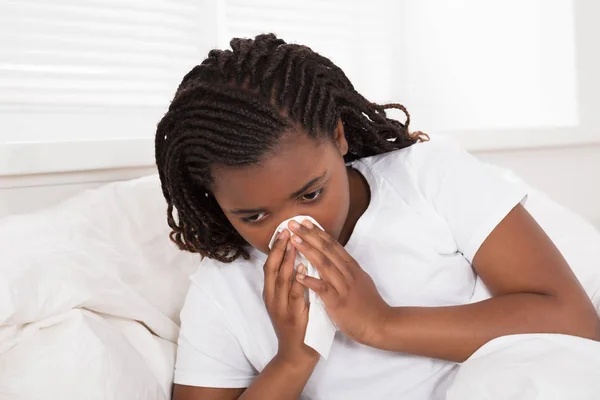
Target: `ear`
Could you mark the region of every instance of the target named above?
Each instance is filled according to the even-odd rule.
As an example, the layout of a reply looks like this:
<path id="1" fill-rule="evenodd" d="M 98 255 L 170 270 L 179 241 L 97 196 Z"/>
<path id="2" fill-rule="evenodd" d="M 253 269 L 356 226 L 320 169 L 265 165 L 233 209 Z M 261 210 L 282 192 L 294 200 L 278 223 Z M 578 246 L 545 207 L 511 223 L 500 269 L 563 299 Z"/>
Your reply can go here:
<path id="1" fill-rule="evenodd" d="M 341 155 L 344 156 L 348 153 L 348 143 L 345 137 L 344 127 L 341 119 L 339 119 L 335 128 L 334 133 L 333 139 L 336 146 Z"/>

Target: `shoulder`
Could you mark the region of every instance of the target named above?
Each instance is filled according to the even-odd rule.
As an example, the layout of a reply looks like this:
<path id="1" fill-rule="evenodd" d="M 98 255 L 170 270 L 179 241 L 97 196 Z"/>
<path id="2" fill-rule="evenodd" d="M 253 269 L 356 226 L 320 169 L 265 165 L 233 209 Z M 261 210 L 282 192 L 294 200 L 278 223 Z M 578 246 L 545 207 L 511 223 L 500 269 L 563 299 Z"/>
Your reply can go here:
<path id="1" fill-rule="evenodd" d="M 386 153 L 364 158 L 357 161 L 357 163 L 365 165 L 375 172 L 385 172 L 389 170 L 408 169 L 415 169 L 432 165 L 436 165 L 450 158 L 468 154 L 462 147 L 457 140 L 446 136 L 437 136 L 433 135 L 429 141 L 423 142 L 418 142 L 408 147 Z"/>
<path id="2" fill-rule="evenodd" d="M 252 253 L 249 259 L 239 258 L 230 263 L 225 263 L 209 258 L 204 258 L 200 263 L 196 271 L 190 276 L 191 283 L 203 291 L 215 301 L 222 301 L 222 299 L 227 298 L 227 294 L 235 294 L 236 297 L 248 292 L 258 285 L 262 284 L 262 278 L 263 260 Z"/>
<path id="3" fill-rule="evenodd" d="M 448 170 L 459 164 L 470 163 L 473 157 L 464 150 L 456 140 L 445 136 L 432 136 L 429 141 L 416 143 L 408 147 L 390 152 L 361 159 L 355 162 L 354 166 L 365 174 L 370 174 L 380 182 L 385 182 L 389 185 L 403 192 L 409 191 L 411 187 L 420 192 L 428 192 L 436 188 Z"/>

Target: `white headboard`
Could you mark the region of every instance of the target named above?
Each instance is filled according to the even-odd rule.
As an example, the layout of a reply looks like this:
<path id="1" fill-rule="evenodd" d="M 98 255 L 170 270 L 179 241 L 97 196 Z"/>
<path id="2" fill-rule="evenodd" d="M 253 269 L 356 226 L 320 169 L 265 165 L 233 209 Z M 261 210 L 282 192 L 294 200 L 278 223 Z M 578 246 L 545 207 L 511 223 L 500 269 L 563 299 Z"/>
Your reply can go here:
<path id="1" fill-rule="evenodd" d="M 154 137 L 136 138 L 90 139 L 43 142 L 0 143 L 0 218 L 7 215 L 25 213 L 55 204 L 84 190 L 101 186 L 109 182 L 127 180 L 156 173 L 154 162 Z M 94 134 L 100 138 L 102 128 L 108 130 L 110 126 L 102 125 L 100 120 L 88 119 L 94 124 Z M 54 127 L 54 122 L 41 120 Z M 19 126 L 14 120 L 13 126 Z M 78 116 L 87 118 L 89 115 Z M 151 127 L 146 127 L 149 132 Z"/>
<path id="2" fill-rule="evenodd" d="M 85 190 L 101 186 L 109 182 L 127 180 L 156 173 L 156 168 L 152 166 L 138 167 L 72 172 L 37 174 L 0 176 L 0 218 L 8 215 L 25 213 L 56 204 L 65 199 Z"/>

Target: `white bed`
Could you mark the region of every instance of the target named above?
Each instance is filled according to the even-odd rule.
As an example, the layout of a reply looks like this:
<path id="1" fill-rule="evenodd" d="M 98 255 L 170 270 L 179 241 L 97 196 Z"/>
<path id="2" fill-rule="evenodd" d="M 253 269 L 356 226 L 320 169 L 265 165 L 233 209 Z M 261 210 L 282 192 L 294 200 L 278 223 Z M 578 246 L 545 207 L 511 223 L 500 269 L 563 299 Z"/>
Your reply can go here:
<path id="1" fill-rule="evenodd" d="M 6 215 L 0 223 L 0 399 L 170 399 L 171 379 L 178 332 L 179 313 L 188 284 L 188 276 L 199 265 L 199 257 L 178 251 L 168 240 L 164 203 L 156 175 L 130 179 L 153 172 L 149 167 L 88 173 L 44 175 L 2 179 L 2 213 Z M 447 399 L 548 399 L 546 390 L 557 384 L 556 376 L 564 380 L 551 390 L 564 390 L 580 399 L 597 398 L 600 394 L 600 352 L 596 342 L 574 344 L 559 337 L 516 337 L 492 341 L 463 366 Z M 527 206 L 567 257 L 596 306 L 600 310 L 600 233 L 576 215 L 536 192 L 529 198 Z M 512 355 L 516 349 L 529 357 L 530 365 L 521 361 L 520 366 L 532 372 L 525 382 L 517 372 Z M 547 354 L 559 355 L 565 362 L 546 359 Z M 480 286 L 475 296 L 485 296 L 485 288 Z M 583 347 L 588 358 L 576 356 Z M 60 203 L 40 210 L 47 202 Z M 539 372 L 532 365 L 544 366 Z M 111 179 L 124 181 L 107 184 Z M 571 371 L 565 376 L 566 365 Z M 558 346 L 566 352 L 555 351 Z"/>

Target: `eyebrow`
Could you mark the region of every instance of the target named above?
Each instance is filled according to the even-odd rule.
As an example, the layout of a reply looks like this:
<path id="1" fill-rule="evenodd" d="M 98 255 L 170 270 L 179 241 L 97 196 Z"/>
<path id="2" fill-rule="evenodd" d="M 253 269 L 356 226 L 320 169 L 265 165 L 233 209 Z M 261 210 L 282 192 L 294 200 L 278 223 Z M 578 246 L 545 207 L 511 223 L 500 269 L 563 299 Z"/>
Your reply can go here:
<path id="1" fill-rule="evenodd" d="M 308 182 L 301 188 L 290 195 L 289 198 L 292 199 L 298 197 L 305 192 L 311 187 L 317 183 L 325 178 L 327 174 L 327 170 L 324 173 L 317 177 L 312 179 Z M 255 214 L 267 211 L 263 208 L 257 208 L 255 209 L 236 209 L 230 210 L 230 213 L 239 215 L 240 214 Z"/>
<path id="2" fill-rule="evenodd" d="M 327 174 L 326 170 L 324 173 L 308 182 L 301 188 L 293 193 L 288 198 L 293 199 L 300 196 L 302 194 L 315 184 L 325 178 Z"/>

